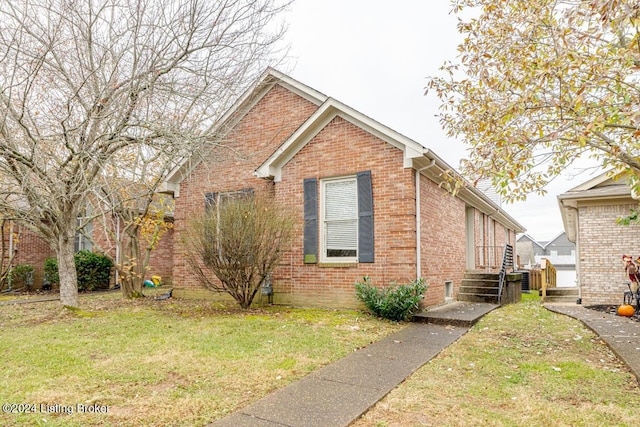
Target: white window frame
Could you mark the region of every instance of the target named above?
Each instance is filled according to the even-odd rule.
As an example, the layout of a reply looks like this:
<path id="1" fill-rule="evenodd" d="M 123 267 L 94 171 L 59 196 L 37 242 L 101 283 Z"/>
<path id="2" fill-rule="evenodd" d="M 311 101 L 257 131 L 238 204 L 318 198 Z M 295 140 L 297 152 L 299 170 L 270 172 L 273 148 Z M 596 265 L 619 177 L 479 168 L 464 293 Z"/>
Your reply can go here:
<path id="1" fill-rule="evenodd" d="M 74 243 L 74 252 L 79 252 L 84 250 L 91 251 L 93 250 L 93 243 L 91 239 L 93 232 L 93 220 L 89 220 L 89 216 L 79 216 L 76 221 L 77 227 Z"/>
<path id="2" fill-rule="evenodd" d="M 321 182 L 320 194 L 320 262 L 331 263 L 358 263 L 358 212 L 359 212 L 357 196 L 357 175 L 344 177 L 323 179 L 319 181 Z M 356 252 L 355 256 L 335 257 L 331 257 L 327 256 L 327 244 L 326 233 L 327 229 L 326 225 L 327 189 L 327 185 L 328 183 L 352 181 L 355 189 L 355 200 L 356 206 L 355 217 L 356 225 L 355 230 Z"/>

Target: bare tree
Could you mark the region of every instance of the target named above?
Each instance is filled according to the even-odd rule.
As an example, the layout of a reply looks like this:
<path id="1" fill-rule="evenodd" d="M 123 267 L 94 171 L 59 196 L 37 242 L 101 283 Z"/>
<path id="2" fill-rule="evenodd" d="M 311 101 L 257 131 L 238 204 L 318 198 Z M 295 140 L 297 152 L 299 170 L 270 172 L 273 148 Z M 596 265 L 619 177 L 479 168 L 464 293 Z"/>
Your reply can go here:
<path id="1" fill-rule="evenodd" d="M 88 197 L 108 172 L 106 166 L 122 159 L 127 152 L 154 152 L 166 170 L 186 155 L 197 151 L 212 139 L 210 133 L 216 118 L 275 56 L 275 48 L 283 33 L 274 20 L 286 5 L 274 0 L 60 0 L 9 0 L 0 3 L 0 193 L 0 214 L 21 220 L 46 240 L 57 254 L 60 277 L 60 302 L 66 306 L 78 306 L 77 289 L 73 253 L 78 216 L 85 210 Z M 127 166 L 135 178 L 136 164 Z"/>

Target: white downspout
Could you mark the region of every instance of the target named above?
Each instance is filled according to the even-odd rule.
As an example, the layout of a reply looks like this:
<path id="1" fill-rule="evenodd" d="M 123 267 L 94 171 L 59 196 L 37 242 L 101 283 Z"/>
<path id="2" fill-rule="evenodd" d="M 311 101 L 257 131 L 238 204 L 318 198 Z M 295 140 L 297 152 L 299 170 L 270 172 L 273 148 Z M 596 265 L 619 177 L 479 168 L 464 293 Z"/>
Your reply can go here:
<path id="1" fill-rule="evenodd" d="M 416 257 L 416 279 L 421 279 L 421 220 L 420 197 L 420 177 L 422 172 L 434 166 L 436 162 L 436 159 L 431 159 L 431 163 L 423 168 L 416 170 L 416 181 L 415 185 L 416 191 Z"/>

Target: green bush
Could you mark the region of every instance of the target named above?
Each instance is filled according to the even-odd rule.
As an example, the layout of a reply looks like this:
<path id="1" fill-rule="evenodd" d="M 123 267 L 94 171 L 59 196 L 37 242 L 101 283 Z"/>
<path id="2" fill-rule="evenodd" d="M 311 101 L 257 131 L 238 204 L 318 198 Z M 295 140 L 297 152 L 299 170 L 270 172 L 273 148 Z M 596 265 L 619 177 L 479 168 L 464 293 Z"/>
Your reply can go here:
<path id="1" fill-rule="evenodd" d="M 44 268 L 44 286 L 48 286 L 50 290 L 54 285 L 59 285 L 59 276 L 56 258 L 50 258 L 45 259 Z"/>
<path id="2" fill-rule="evenodd" d="M 80 291 L 100 289 L 105 289 L 109 287 L 111 272 L 113 265 L 112 261 L 106 256 L 86 250 L 82 250 L 74 255 L 74 260 L 77 274 L 78 290 Z M 48 258 L 45 262 L 44 272 L 45 282 L 52 284 L 59 284 L 59 278 L 57 262 L 56 258 Z"/>
<path id="3" fill-rule="evenodd" d="M 113 264 L 111 260 L 105 256 L 87 250 L 83 250 L 76 253 L 74 257 L 75 261 L 79 291 L 87 290 L 102 289 L 108 288 L 110 280 Z"/>
<path id="4" fill-rule="evenodd" d="M 33 284 L 33 274 L 34 270 L 32 266 L 27 264 L 19 264 L 12 267 L 10 273 L 11 286 L 15 289 L 20 289 L 24 288 L 28 291 L 32 290 Z"/>
<path id="5" fill-rule="evenodd" d="M 370 311 L 379 316 L 385 318 L 395 321 L 403 321 L 408 319 L 419 307 L 420 300 L 424 298 L 424 293 L 428 287 L 423 278 L 412 281 L 411 284 L 390 286 L 386 288 L 379 289 L 371 285 L 369 277 L 365 276 L 362 282 L 355 283 L 357 297 L 365 304 Z"/>

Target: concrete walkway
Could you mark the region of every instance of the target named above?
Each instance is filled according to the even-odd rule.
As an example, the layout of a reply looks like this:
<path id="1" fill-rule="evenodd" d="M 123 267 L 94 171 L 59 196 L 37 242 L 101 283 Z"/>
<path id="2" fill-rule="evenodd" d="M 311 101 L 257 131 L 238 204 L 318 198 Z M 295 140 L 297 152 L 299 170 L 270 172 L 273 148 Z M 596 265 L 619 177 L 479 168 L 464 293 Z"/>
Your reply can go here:
<path id="1" fill-rule="evenodd" d="M 467 332 L 472 325 L 485 314 L 498 306 L 491 304 L 458 302 L 416 316 L 416 322 L 393 334 L 323 368 L 210 425 L 214 427 L 231 427 L 244 426 L 267 427 L 283 426 L 292 427 L 333 427 L 348 426 L 388 393 L 418 369 Z"/>
<path id="2" fill-rule="evenodd" d="M 321 369 L 208 426 L 211 427 L 234 427 L 238 426 L 257 427 L 340 427 L 349 425 L 419 368 L 467 332 L 474 323 L 497 306 L 490 304 L 458 302 L 414 316 L 415 322 L 400 331 Z M 545 308 L 558 313 L 570 316 L 582 322 L 596 333 L 632 371 L 640 381 L 640 323 L 630 319 L 589 309 L 576 304 L 546 304 Z"/>
<path id="3" fill-rule="evenodd" d="M 545 304 L 545 308 L 557 313 L 563 314 L 579 320 L 598 335 L 612 350 L 630 369 L 640 382 L 640 322 L 624 317 L 613 314 L 592 310 L 580 305 L 570 304 Z"/>

